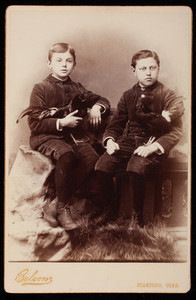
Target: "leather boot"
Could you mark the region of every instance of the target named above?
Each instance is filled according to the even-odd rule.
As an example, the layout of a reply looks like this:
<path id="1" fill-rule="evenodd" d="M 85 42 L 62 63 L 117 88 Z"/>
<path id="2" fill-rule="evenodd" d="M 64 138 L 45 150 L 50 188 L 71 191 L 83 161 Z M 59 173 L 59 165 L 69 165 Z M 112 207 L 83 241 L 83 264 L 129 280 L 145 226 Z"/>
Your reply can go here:
<path id="1" fill-rule="evenodd" d="M 79 227 L 78 226 L 75 221 L 73 221 L 70 210 L 70 207 L 61 202 L 58 202 L 57 205 L 57 219 L 59 223 L 59 225 L 65 229 L 66 230 L 72 230 Z"/>

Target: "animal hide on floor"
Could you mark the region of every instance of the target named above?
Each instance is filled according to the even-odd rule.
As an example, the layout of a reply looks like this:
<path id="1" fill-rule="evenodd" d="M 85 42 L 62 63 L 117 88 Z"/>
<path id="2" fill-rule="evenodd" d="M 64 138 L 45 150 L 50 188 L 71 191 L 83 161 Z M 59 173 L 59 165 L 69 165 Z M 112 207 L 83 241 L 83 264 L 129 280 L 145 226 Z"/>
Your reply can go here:
<path id="1" fill-rule="evenodd" d="M 175 262 L 184 260 L 181 255 L 180 250 L 177 246 L 177 242 L 178 238 L 174 235 L 169 233 L 165 225 L 160 222 L 146 226 L 143 228 L 136 226 L 129 220 L 124 220 L 120 218 L 112 222 L 105 222 L 105 224 L 99 225 L 95 221 L 90 224 L 85 222 L 81 227 L 70 235 L 70 238 L 72 242 L 72 251 L 65 256 L 61 261 L 96 261 L 101 262 L 110 261 L 123 262 L 127 261 L 136 262 Z"/>

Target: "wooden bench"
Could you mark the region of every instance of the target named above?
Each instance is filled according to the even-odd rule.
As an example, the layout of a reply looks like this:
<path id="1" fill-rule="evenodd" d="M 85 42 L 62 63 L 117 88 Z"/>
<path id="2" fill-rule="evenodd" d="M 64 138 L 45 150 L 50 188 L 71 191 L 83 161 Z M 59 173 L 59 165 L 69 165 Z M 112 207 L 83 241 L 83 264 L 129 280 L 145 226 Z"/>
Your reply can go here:
<path id="1" fill-rule="evenodd" d="M 169 226 L 187 226 L 188 202 L 187 194 L 188 190 L 188 165 L 187 161 L 183 161 L 176 158 L 167 158 L 159 167 L 151 171 L 146 178 L 147 179 L 145 200 L 144 205 L 144 217 L 145 221 L 150 222 L 157 216 Z M 117 191 L 118 195 L 119 215 L 128 218 L 131 216 L 132 210 L 133 194 L 131 176 L 125 173 L 121 175 L 120 184 L 118 183 Z"/>

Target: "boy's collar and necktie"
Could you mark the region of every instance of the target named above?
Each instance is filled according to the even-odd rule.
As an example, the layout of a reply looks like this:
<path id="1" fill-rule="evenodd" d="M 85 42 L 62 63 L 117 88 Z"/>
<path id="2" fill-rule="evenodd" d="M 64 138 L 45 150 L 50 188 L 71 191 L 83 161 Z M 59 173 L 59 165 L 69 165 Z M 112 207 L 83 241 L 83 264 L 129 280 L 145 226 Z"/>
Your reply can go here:
<path id="1" fill-rule="evenodd" d="M 152 91 L 158 84 L 158 81 L 155 81 L 152 85 L 145 87 L 141 86 L 139 82 L 136 84 L 137 87 L 140 91 L 145 92 L 145 91 L 148 92 Z"/>
<path id="2" fill-rule="evenodd" d="M 66 80 L 61 80 L 55 77 L 51 74 L 46 78 L 51 82 L 56 83 L 60 83 L 61 85 L 73 83 L 73 82 L 69 76 Z"/>

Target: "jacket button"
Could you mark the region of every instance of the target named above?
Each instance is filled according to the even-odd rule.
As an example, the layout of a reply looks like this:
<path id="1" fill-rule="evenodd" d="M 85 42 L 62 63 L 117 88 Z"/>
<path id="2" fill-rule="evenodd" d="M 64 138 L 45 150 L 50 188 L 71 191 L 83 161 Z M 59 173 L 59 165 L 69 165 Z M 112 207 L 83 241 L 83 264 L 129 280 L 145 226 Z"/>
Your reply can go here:
<path id="1" fill-rule="evenodd" d="M 145 98 L 145 94 L 141 94 L 141 98 Z"/>

